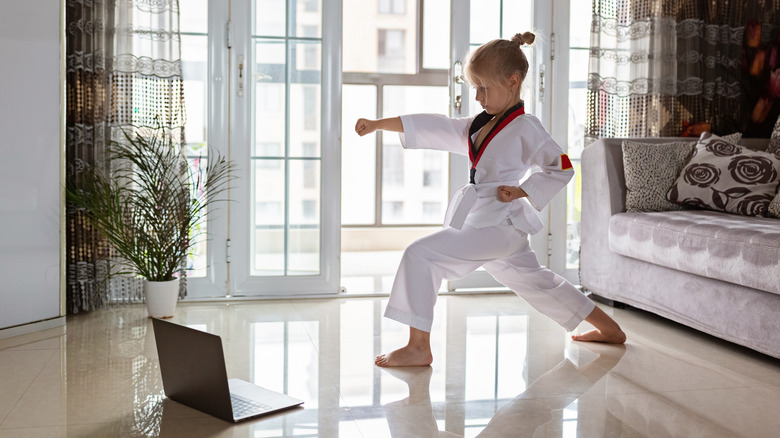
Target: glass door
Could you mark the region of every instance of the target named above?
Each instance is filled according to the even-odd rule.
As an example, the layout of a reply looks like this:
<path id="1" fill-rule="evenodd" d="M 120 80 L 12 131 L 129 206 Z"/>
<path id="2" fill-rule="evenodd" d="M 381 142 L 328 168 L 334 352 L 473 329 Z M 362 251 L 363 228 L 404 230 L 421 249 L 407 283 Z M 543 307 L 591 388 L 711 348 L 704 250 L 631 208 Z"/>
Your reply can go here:
<path id="1" fill-rule="evenodd" d="M 341 18 L 341 2 L 314 0 L 233 0 L 229 33 L 231 74 L 230 79 L 230 134 L 231 154 L 241 165 L 238 181 L 232 195 L 230 230 L 230 296 L 322 295 L 339 293 L 339 203 L 340 115 L 337 104 L 340 100 Z"/>
<path id="2" fill-rule="evenodd" d="M 199 253 L 192 259 L 188 285 L 189 297 L 274 296 L 336 294 L 339 289 L 339 211 L 340 113 L 336 103 L 340 101 L 341 29 L 341 3 L 316 0 L 234 0 L 227 2 L 192 0 L 181 4 L 183 68 L 188 117 L 186 136 L 193 165 L 204 158 L 200 156 L 210 146 L 236 162 L 236 179 L 228 192 L 229 202 L 221 205 L 202 226 L 208 237 L 201 242 Z"/>

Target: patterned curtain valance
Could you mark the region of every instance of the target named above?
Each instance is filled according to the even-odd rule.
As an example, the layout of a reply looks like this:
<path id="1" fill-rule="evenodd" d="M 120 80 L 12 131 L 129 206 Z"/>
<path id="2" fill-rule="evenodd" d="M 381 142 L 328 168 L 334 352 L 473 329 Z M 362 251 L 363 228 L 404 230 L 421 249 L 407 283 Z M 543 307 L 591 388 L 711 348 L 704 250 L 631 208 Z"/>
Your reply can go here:
<path id="1" fill-rule="evenodd" d="M 185 121 L 181 56 L 181 39 L 179 29 L 179 5 L 177 0 L 117 0 L 116 25 L 114 31 L 113 78 L 112 119 L 113 125 L 155 126 L 159 122 L 167 127 L 177 129 L 182 127 Z"/>
<path id="2" fill-rule="evenodd" d="M 588 116 L 586 134 L 590 140 L 600 137 L 678 136 L 693 133 L 704 126 L 717 133 L 742 132 L 747 136 L 770 136 L 772 123 L 780 112 L 780 61 L 771 55 L 780 49 L 780 1 L 649 1 L 626 2 L 611 0 L 594 0 L 588 84 Z"/>

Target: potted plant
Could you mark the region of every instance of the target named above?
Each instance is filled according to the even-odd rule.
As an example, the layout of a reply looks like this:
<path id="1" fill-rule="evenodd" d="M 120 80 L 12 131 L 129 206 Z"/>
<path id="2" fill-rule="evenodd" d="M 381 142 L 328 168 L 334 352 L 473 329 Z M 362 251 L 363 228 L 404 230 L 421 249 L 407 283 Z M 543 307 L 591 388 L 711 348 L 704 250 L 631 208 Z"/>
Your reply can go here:
<path id="1" fill-rule="evenodd" d="M 87 169 L 77 182 L 69 178 L 66 192 L 68 201 L 74 207 L 84 209 L 92 226 L 103 234 L 119 258 L 118 268 L 111 274 L 131 274 L 143 277 L 146 302 L 150 317 L 173 317 L 179 290 L 178 279 L 175 274 L 181 270 L 182 262 L 191 253 L 200 236 L 199 222 L 204 219 L 208 208 L 227 187 L 232 178 L 232 163 L 212 151 L 205 167 L 193 170 L 188 164 L 181 149 L 173 139 L 171 130 L 159 125 L 155 128 L 132 128 L 123 130 L 124 140 L 110 142 L 108 149 L 112 170 L 106 175 L 95 169 Z"/>

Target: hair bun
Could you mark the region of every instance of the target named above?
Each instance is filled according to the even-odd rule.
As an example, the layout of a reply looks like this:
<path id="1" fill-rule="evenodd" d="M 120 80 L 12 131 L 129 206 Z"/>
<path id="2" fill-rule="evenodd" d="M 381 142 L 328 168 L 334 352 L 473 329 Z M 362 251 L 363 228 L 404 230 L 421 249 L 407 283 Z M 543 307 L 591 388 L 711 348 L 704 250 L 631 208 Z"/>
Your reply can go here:
<path id="1" fill-rule="evenodd" d="M 520 33 L 516 34 L 512 37 L 511 41 L 519 46 L 527 45 L 531 45 L 535 40 L 535 34 L 531 32 Z"/>

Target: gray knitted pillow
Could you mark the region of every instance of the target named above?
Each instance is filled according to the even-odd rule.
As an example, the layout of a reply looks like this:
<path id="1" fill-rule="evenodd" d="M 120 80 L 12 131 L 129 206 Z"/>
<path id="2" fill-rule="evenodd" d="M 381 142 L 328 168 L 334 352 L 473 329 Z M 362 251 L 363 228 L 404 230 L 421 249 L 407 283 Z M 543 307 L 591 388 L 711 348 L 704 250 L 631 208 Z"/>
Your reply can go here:
<path id="1" fill-rule="evenodd" d="M 670 202 L 666 196 L 669 189 L 674 183 L 690 156 L 696 143 L 696 140 L 654 144 L 637 142 L 626 140 L 622 144 L 623 153 L 625 180 L 627 189 L 626 200 L 626 212 L 648 212 L 682 210 L 683 206 Z M 742 136 L 740 132 L 722 137 L 731 143 L 738 143 Z"/>
<path id="2" fill-rule="evenodd" d="M 774 154 L 780 158 L 780 116 L 778 119 L 774 127 L 767 151 Z M 768 211 L 769 215 L 780 219 L 780 190 L 769 204 Z"/>

